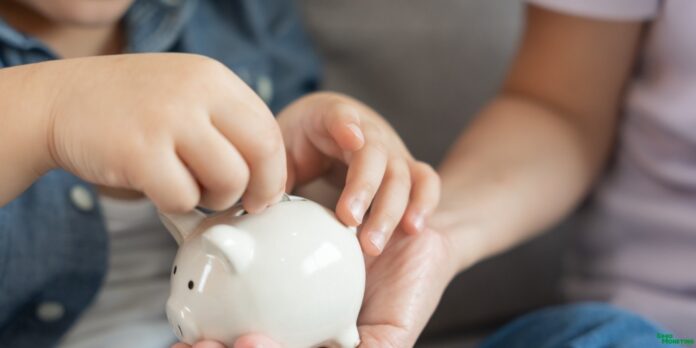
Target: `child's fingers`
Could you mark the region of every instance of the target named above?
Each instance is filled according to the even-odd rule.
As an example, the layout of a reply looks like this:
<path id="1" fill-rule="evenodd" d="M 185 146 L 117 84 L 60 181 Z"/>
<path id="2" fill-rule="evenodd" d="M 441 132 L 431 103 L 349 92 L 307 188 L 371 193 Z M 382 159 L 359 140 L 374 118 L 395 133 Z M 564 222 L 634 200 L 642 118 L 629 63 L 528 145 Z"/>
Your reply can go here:
<path id="1" fill-rule="evenodd" d="M 351 152 L 359 150 L 365 144 L 365 139 L 363 131 L 360 126 L 361 122 L 357 109 L 353 106 L 333 98 L 328 100 L 321 100 L 307 110 L 307 116 L 303 117 L 301 123 L 301 127 L 304 137 L 325 157 L 331 157 L 342 161 L 346 161 L 344 154 L 346 152 Z"/>
<path id="2" fill-rule="evenodd" d="M 412 185 L 409 205 L 402 224 L 407 233 L 415 234 L 423 231 L 427 217 L 437 206 L 439 202 L 441 186 L 439 177 L 435 170 L 428 164 L 423 162 L 414 162 L 411 166 L 411 173 Z"/>
<path id="3" fill-rule="evenodd" d="M 367 145 L 363 148 L 354 154 L 348 169 L 346 179 L 346 183 L 338 202 L 336 209 L 339 219 L 348 225 L 352 226 L 356 226 L 360 224 L 367 209 L 381 184 L 386 168 L 388 158 L 384 149 L 379 145 L 373 143 Z"/>
<path id="4" fill-rule="evenodd" d="M 189 171 L 176 154 L 169 147 L 152 147 L 162 149 L 147 156 L 141 156 L 143 163 L 133 163 L 135 170 L 128 180 L 133 188 L 140 190 L 153 201 L 160 211 L 167 213 L 180 213 L 187 212 L 195 208 L 200 199 L 200 193 L 198 185 Z"/>
<path id="5" fill-rule="evenodd" d="M 212 125 L 208 123 L 204 132 L 187 132 L 180 145 L 177 145 L 177 151 L 196 177 L 197 181 L 203 186 L 202 196 L 199 204 L 204 207 L 215 210 L 223 210 L 231 206 L 239 199 L 246 188 L 249 178 L 249 170 L 243 158 L 230 142 Z"/>
<path id="6" fill-rule="evenodd" d="M 360 119 L 358 115 L 358 110 L 353 106 L 343 103 L 335 103 L 325 107 L 327 109 L 322 113 L 326 116 L 322 118 L 322 124 L 326 131 L 337 145 L 344 151 L 357 151 L 365 144 L 365 138 L 363 132 L 360 127 Z"/>
<path id="7" fill-rule="evenodd" d="M 381 253 L 389 239 L 401 220 L 408 203 L 409 196 L 411 189 L 411 182 L 409 168 L 406 162 L 402 159 L 395 159 L 390 161 L 380 188 L 377 193 L 371 207 L 369 216 L 366 222 L 361 226 L 360 235 L 361 243 L 365 252 L 370 255 L 377 255 Z"/>
<path id="8" fill-rule="evenodd" d="M 247 189 L 243 196 L 243 203 L 246 210 L 253 213 L 263 210 L 266 206 L 279 200 L 284 190 L 287 176 L 286 155 L 280 130 L 271 115 L 260 115 L 248 109 L 237 110 L 240 114 L 214 117 L 214 124 L 227 139 L 234 145 L 245 160 L 250 171 Z"/>

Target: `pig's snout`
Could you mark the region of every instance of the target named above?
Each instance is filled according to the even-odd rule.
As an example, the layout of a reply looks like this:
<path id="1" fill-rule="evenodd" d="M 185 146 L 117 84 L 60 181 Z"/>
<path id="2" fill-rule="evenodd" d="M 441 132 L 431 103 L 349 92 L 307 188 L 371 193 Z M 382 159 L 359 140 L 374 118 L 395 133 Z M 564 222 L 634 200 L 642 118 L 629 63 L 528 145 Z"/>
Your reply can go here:
<path id="1" fill-rule="evenodd" d="M 175 332 L 180 341 L 192 345 L 200 339 L 200 333 L 196 324 L 195 324 L 193 316 L 189 308 L 178 304 L 170 298 L 167 303 L 166 313 L 171 326 Z"/>

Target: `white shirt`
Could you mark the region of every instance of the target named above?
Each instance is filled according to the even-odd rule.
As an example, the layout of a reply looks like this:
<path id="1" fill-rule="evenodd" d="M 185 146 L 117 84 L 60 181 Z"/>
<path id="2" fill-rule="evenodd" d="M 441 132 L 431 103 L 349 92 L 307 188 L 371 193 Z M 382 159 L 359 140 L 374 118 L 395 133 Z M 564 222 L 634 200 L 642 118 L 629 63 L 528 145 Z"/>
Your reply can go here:
<path id="1" fill-rule="evenodd" d="M 95 301 L 80 318 L 76 324 L 65 336 L 60 347 L 65 348 L 124 348 L 160 348 L 169 347 L 176 339 L 167 322 L 165 314 L 165 306 L 169 293 L 169 273 L 177 248 L 176 243 L 159 221 L 155 207 L 150 201 L 143 199 L 126 201 L 100 196 L 100 202 L 110 240 L 109 268 L 103 285 Z"/>

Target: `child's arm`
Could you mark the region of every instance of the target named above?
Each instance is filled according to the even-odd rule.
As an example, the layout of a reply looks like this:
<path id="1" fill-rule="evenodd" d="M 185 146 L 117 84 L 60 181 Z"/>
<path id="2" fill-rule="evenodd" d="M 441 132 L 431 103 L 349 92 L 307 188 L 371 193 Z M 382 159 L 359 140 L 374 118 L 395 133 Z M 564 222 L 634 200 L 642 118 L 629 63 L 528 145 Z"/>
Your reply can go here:
<path id="1" fill-rule="evenodd" d="M 48 128 L 47 115 L 50 109 L 49 104 L 55 93 L 55 89 L 47 88 L 38 88 L 34 85 L 38 75 L 46 75 L 45 80 L 49 81 L 55 78 L 46 72 L 39 63 L 17 67 L 0 69 L 0 206 L 4 205 L 15 198 L 40 176 L 52 167 L 51 155 L 48 150 Z"/>
<path id="2" fill-rule="evenodd" d="M 146 194 L 162 210 L 172 212 L 188 211 L 198 204 L 214 209 L 222 209 L 232 204 L 244 193 L 244 204 L 247 211 L 256 212 L 281 196 L 285 186 L 286 168 L 284 148 L 279 128 L 268 108 L 246 84 L 218 62 L 200 56 L 180 54 L 140 54 L 63 60 L 22 66 L 0 70 L 0 202 L 0 206 L 8 203 L 48 169 L 62 168 L 96 184 L 137 190 Z"/>

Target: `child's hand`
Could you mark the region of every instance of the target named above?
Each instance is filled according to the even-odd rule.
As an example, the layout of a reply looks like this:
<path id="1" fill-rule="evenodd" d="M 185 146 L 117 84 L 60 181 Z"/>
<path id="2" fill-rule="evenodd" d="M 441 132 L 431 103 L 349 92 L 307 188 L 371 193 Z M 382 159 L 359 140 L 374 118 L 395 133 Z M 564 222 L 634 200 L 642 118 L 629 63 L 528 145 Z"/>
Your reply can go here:
<path id="1" fill-rule="evenodd" d="M 288 153 L 288 190 L 323 176 L 333 176 L 337 173 L 346 178 L 336 209 L 337 215 L 341 221 L 351 226 L 361 225 L 359 237 L 364 251 L 370 254 L 380 254 L 397 225 L 401 222 L 406 231 L 416 233 L 423 228 L 425 219 L 435 207 L 439 198 L 439 179 L 434 170 L 428 165 L 413 158 L 394 130 L 373 110 L 349 97 L 333 93 L 316 93 L 303 98 L 288 106 L 278 117 Z M 363 219 L 367 209 L 371 208 L 367 218 Z"/>
<path id="2" fill-rule="evenodd" d="M 212 209 L 223 209 L 235 203 L 244 192 L 243 205 L 250 212 L 259 211 L 280 198 L 286 183 L 285 153 L 280 131 L 270 111 L 246 84 L 220 63 L 200 56 L 180 54 L 137 54 L 79 59 L 45 64 L 42 69 L 58 69 L 61 87 L 54 95 L 47 127 L 48 144 L 54 164 L 96 184 L 137 190 L 146 194 L 163 212 L 185 212 L 199 204 Z"/>

